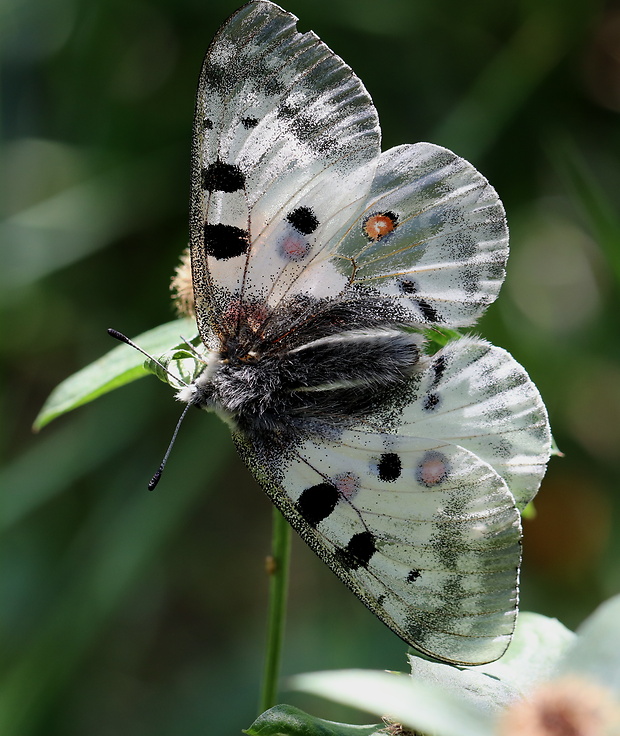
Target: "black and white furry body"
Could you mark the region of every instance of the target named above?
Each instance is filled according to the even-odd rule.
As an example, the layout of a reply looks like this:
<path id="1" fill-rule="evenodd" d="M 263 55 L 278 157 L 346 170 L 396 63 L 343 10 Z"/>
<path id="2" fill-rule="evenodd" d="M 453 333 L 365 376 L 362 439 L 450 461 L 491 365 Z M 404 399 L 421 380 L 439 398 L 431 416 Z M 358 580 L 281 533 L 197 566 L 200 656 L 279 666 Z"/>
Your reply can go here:
<path id="1" fill-rule="evenodd" d="M 195 383 L 179 392 L 178 399 L 219 414 L 236 430 L 240 430 L 258 444 L 284 449 L 312 434 L 317 422 L 335 429 L 350 426 L 370 412 L 388 404 L 400 392 L 419 364 L 422 335 L 404 330 L 395 319 L 392 306 L 370 296 L 346 301 L 300 300 L 262 318 L 261 325 L 254 324 L 258 310 L 252 308 L 237 316 L 234 334 L 222 336 L 219 350 L 211 352 L 205 370 Z"/>

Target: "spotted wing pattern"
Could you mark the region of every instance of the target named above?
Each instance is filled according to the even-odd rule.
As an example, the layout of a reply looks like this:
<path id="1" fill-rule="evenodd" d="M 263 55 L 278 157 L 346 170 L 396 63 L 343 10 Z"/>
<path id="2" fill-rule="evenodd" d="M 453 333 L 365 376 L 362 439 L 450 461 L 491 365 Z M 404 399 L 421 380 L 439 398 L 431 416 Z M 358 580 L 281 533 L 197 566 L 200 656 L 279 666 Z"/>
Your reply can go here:
<path id="1" fill-rule="evenodd" d="M 284 460 L 261 457 L 256 448 L 238 437 L 244 455 L 274 501 L 307 542 L 377 616 L 412 646 L 449 662 L 476 664 L 498 658 L 509 644 L 517 612 L 520 557 L 520 511 L 538 490 L 550 454 L 551 439 L 546 411 L 539 394 L 526 372 L 507 352 L 480 339 L 464 338 L 454 341 L 428 359 L 408 382 L 399 398 L 347 431 L 325 426 L 318 437 L 294 447 Z"/>
<path id="2" fill-rule="evenodd" d="M 200 78 L 194 124 L 191 231 L 192 268 L 201 333 L 207 343 L 211 333 L 234 332 L 240 311 L 259 302 L 271 308 L 300 293 L 318 298 L 337 297 L 350 288 L 371 289 L 401 305 L 404 319 L 422 324 L 471 325 L 496 296 L 503 279 L 507 248 L 507 229 L 502 205 L 494 189 L 470 164 L 444 148 L 425 143 L 401 146 L 380 154 L 380 132 L 375 108 L 363 85 L 347 65 L 312 33 L 299 34 L 295 28 L 296 18 L 270 2 L 260 0 L 244 6 L 222 28 L 207 53 Z"/>
<path id="3" fill-rule="evenodd" d="M 420 650 L 450 662 L 474 664 L 493 660 L 502 655 L 510 640 L 516 616 L 518 570 L 520 559 L 520 519 L 512 496 L 503 480 L 488 464 L 462 447 L 434 440 L 347 430 L 335 439 L 324 437 L 303 442 L 279 462 L 266 462 L 256 445 L 237 435 L 237 446 L 273 501 L 310 546 L 378 617 L 402 638 Z"/>
<path id="4" fill-rule="evenodd" d="M 551 437 L 546 409 L 537 389 L 522 366 L 507 352 L 480 339 L 464 338 L 451 342 L 430 360 L 428 366 L 411 381 L 397 405 L 379 413 L 372 421 L 383 430 L 409 437 L 431 437 L 462 446 L 489 464 L 504 480 L 515 498 L 518 508 L 522 510 L 538 491 L 551 452 Z"/>
<path id="5" fill-rule="evenodd" d="M 300 34 L 295 29 L 296 18 L 272 3 L 262 0 L 246 4 L 223 25 L 206 54 L 200 77 L 194 122 L 190 234 L 194 288 L 201 335 L 209 340 L 211 331 L 226 332 L 241 303 L 277 302 L 313 256 L 319 244 L 329 241 L 335 228 L 356 214 L 368 194 L 379 153 L 380 132 L 376 111 L 362 83 L 345 63 L 311 32 Z M 342 290 L 344 278 L 326 261 L 314 290 L 324 287 L 325 294 Z"/>
<path id="6" fill-rule="evenodd" d="M 434 355 L 409 381 L 397 400 L 345 431 L 329 424 L 313 428 L 314 437 L 291 445 L 290 450 L 274 456 L 240 434 L 235 437 L 240 451 L 274 502 L 313 549 L 380 619 L 414 647 L 452 663 L 477 664 L 499 658 L 509 643 L 517 613 L 520 554 L 520 511 L 538 489 L 550 451 L 550 437 L 545 409 L 537 390 L 523 369 L 508 353 L 479 339 L 465 338 L 454 341 Z"/>
<path id="7" fill-rule="evenodd" d="M 368 199 L 361 216 L 337 246 L 338 255 L 351 259 L 353 285 L 373 289 L 400 303 L 410 322 L 459 326 L 471 325 L 496 297 L 504 278 L 504 268 L 508 252 L 508 233 L 503 207 L 494 189 L 473 166 L 447 149 L 427 143 L 396 147 L 382 154 Z M 341 260 L 341 267 L 350 268 Z"/>
<path id="8" fill-rule="evenodd" d="M 312 427 L 308 438 L 291 437 L 290 444 L 274 454 L 257 440 L 238 432 L 235 437 L 240 452 L 268 494 L 309 545 L 379 618 L 411 645 L 435 657 L 459 664 L 478 664 L 499 658 L 508 646 L 517 614 L 521 527 L 519 512 L 538 490 L 550 452 L 551 440 L 546 412 L 538 391 L 522 367 L 505 351 L 479 339 L 461 337 L 431 356 L 426 356 L 395 399 L 346 428 L 328 420 Z"/>
<path id="9" fill-rule="evenodd" d="M 392 148 L 379 157 L 371 189 L 365 200 L 360 197 L 365 190 L 350 190 L 355 204 L 345 212 L 339 212 L 337 220 L 324 220 L 312 247 L 307 249 L 298 260 L 299 270 L 277 268 L 257 268 L 255 278 L 274 279 L 268 296 L 276 303 L 284 297 L 302 293 L 321 297 L 373 292 L 397 304 L 403 321 L 417 324 L 463 326 L 472 324 L 496 298 L 504 278 L 508 247 L 508 231 L 503 207 L 495 190 L 471 164 L 444 148 L 427 143 Z M 300 201 L 317 209 L 310 197 L 306 196 Z M 260 261 L 250 260 L 253 274 Z M 350 214 L 356 212 L 358 217 L 351 221 Z"/>

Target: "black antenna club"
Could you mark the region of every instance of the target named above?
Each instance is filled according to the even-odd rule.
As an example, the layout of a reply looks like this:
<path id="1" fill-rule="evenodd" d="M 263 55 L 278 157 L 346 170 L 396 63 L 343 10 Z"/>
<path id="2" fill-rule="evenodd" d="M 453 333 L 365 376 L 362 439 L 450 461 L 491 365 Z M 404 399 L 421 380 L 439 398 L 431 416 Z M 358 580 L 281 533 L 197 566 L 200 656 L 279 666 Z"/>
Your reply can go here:
<path id="1" fill-rule="evenodd" d="M 181 425 L 186 415 L 189 408 L 192 404 L 188 403 L 184 408 L 182 413 L 177 423 L 171 439 L 162 461 L 158 469 L 151 479 L 148 484 L 148 491 L 154 490 L 160 480 Z M 144 350 L 124 334 L 112 328 L 108 328 L 107 333 L 115 339 L 137 350 L 162 368 L 174 381 L 183 383 L 187 387 L 189 384 L 173 374 L 158 360 Z"/>

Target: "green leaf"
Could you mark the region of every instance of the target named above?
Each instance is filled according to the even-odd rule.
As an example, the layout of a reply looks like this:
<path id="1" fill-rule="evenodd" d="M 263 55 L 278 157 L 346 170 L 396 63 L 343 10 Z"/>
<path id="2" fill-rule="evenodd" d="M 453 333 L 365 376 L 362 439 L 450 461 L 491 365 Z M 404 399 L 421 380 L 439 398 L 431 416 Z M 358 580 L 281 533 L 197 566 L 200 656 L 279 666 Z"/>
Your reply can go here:
<path id="1" fill-rule="evenodd" d="M 559 661 L 576 639 L 576 635 L 556 619 L 531 612 L 520 612 L 513 639 L 505 654 L 498 660 L 489 664 L 466 668 L 471 672 L 483 673 L 487 678 L 503 681 L 521 695 L 527 694 L 536 683 L 549 679 L 552 675 Z"/>
<path id="2" fill-rule="evenodd" d="M 382 725 L 357 726 L 328 721 L 314 717 L 292 706 L 286 705 L 277 705 L 263 713 L 244 733 L 250 736 L 380 736 L 380 730 L 385 727 Z"/>
<path id="3" fill-rule="evenodd" d="M 463 337 L 462 333 L 456 330 L 442 327 L 434 327 L 431 329 L 425 330 L 425 336 L 427 340 L 425 350 L 428 355 L 433 355 L 452 341 Z"/>
<path id="4" fill-rule="evenodd" d="M 462 698 L 432 682 L 423 682 L 406 675 L 375 671 L 353 670 L 300 674 L 291 680 L 291 685 L 296 689 L 312 693 L 381 716 L 386 716 L 412 729 L 437 736 L 492 736 L 494 719 L 490 713 L 476 707 Z"/>
<path id="5" fill-rule="evenodd" d="M 177 345 L 163 353 L 148 359 L 144 362 L 145 370 L 153 374 L 163 382 L 171 386 L 176 390 L 195 381 L 205 367 L 205 360 L 200 355 L 200 338 L 197 334 L 194 339 L 186 338 L 187 342 L 180 347 Z M 194 350 L 190 351 L 187 344 L 194 346 Z"/>
<path id="6" fill-rule="evenodd" d="M 488 664 L 469 667 L 458 667 L 426 660 L 413 655 L 408 656 L 413 678 L 422 682 L 431 683 L 467 701 L 477 708 L 492 714 L 503 708 L 512 701 L 528 693 L 535 684 L 549 678 L 561 657 L 574 640 L 576 635 L 558 621 L 538 614 L 523 612 L 519 616 L 513 639 L 505 654 L 498 660 Z"/>
<path id="7" fill-rule="evenodd" d="M 537 517 L 537 511 L 535 506 L 534 501 L 530 501 L 525 507 L 521 513 L 522 519 L 532 520 Z"/>
<path id="8" fill-rule="evenodd" d="M 138 351 L 125 344 L 116 347 L 93 363 L 66 379 L 53 390 L 34 422 L 33 429 L 37 432 L 57 417 L 93 400 L 106 393 L 144 376 L 150 372 L 144 367 L 144 356 Z M 148 353 L 157 354 L 164 352 L 180 342 L 182 335 L 190 339 L 197 333 L 194 319 L 184 318 L 167 323 L 146 332 L 133 340 Z"/>

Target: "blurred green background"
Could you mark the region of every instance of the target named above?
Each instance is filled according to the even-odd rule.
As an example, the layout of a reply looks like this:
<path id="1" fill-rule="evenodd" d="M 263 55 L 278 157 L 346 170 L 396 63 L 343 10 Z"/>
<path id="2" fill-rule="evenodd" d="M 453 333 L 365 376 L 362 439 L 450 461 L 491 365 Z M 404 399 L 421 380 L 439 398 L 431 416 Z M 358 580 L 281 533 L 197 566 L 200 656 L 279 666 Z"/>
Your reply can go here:
<path id="1" fill-rule="evenodd" d="M 215 30 L 237 6 L 237 0 L 53 0 L 3 0 L 0 9 L 2 105 L 0 280 L 2 382 L 0 444 L 0 735 L 179 736 L 238 734 L 255 716 L 263 654 L 267 580 L 262 568 L 270 543 L 270 504 L 237 459 L 225 426 L 204 412 L 188 415 L 161 485 L 150 495 L 145 485 L 157 466 L 180 411 L 168 388 L 153 378 L 142 380 L 56 421 L 36 437 L 29 428 L 45 397 L 58 382 L 111 348 L 109 325 L 133 336 L 172 317 L 167 284 L 186 241 L 190 131 L 200 61 Z M 576 625 L 603 599 L 619 591 L 620 359 L 618 312 L 620 305 L 620 5 L 580 0 L 289 0 L 283 3 L 353 67 L 372 94 L 383 125 L 385 148 L 422 139 L 447 146 L 473 162 L 493 183 L 505 203 L 513 238 L 506 287 L 475 331 L 511 351 L 530 372 L 547 402 L 556 439 L 566 457 L 552 459 L 533 520 L 526 522 L 522 606 Z M 299 540 L 295 539 L 284 673 L 355 666 L 403 670 L 405 646 L 367 612 Z M 286 693 L 281 698 L 325 717 L 339 716 L 335 708 Z"/>

